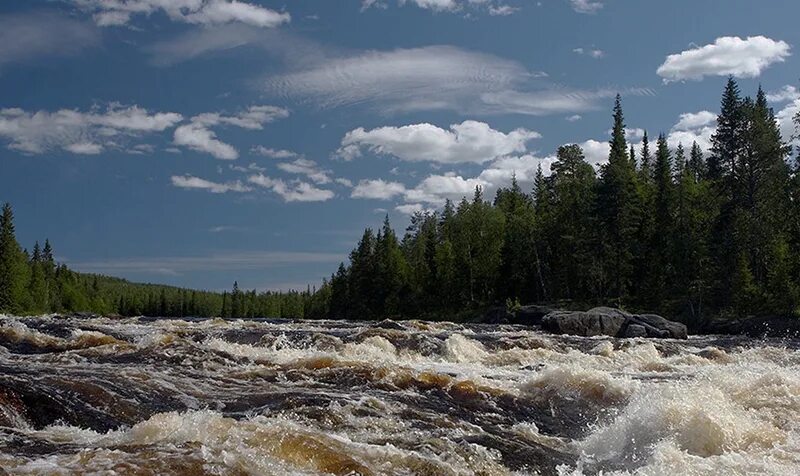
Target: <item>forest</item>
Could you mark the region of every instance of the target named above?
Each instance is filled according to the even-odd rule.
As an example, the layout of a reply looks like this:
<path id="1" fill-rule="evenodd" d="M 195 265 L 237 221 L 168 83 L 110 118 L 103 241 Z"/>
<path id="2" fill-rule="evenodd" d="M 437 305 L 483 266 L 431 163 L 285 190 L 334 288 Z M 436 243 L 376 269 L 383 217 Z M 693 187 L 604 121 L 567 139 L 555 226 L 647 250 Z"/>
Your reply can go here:
<path id="1" fill-rule="evenodd" d="M 800 160 L 780 133 L 776 119 L 760 87 L 754 98 L 742 95 L 733 77 L 725 85 L 711 151 L 706 154 L 697 143 L 669 147 L 663 133 L 651 145 L 646 132 L 638 151 L 627 144 L 621 98 L 615 100 L 608 162 L 595 170 L 577 144 L 561 146 L 547 176 L 539 169 L 531 191 L 522 190 L 515 179 L 489 201 L 480 187 L 456 204 L 448 200 L 441 211 L 415 213 L 401 238 L 386 219 L 377 232 L 368 227 L 348 258 L 319 288 L 287 293 L 242 291 L 236 283 L 230 292 L 212 292 L 149 284 L 139 284 L 116 278 L 75 272 L 55 262 L 49 240 L 29 252 L 16 242 L 11 205 L 5 204 L 0 219 L 0 313 L 27 314 L 84 311 L 118 315 L 326 318 L 370 319 L 395 318 L 456 319 L 488 307 L 540 303 L 576 308 L 604 304 L 636 311 L 656 312 L 694 324 L 712 317 L 755 315 L 797 315 L 800 310 Z"/>
<path id="2" fill-rule="evenodd" d="M 696 143 L 669 148 L 665 135 L 660 133 L 651 149 L 646 132 L 639 150 L 627 146 L 621 97 L 614 102 L 609 161 L 596 172 L 577 145 L 561 146 L 548 177 L 539 170 L 531 191 L 522 190 L 515 179 L 489 202 L 480 188 L 456 204 L 448 201 L 441 212 L 414 214 L 403 238 L 398 238 L 387 220 L 377 232 L 367 228 L 349 258 L 319 291 L 325 295 L 326 315 L 339 318 L 367 318 L 451 315 L 489 305 L 543 303 L 578 308 L 604 304 L 639 311 L 658 312 L 696 325 L 709 317 L 756 315 L 797 315 L 800 302 L 800 161 L 781 136 L 775 116 L 761 87 L 754 98 L 743 96 L 734 78 L 729 78 L 723 93 L 711 151 L 706 155 Z"/>
<path id="3" fill-rule="evenodd" d="M 0 314 L 29 315 L 56 313 L 88 312 L 102 315 L 181 317 L 210 317 L 214 316 L 246 318 L 259 317 L 300 318 L 312 313 L 310 307 L 316 300 L 312 289 L 301 292 L 241 291 L 236 282 L 230 292 L 215 292 L 196 290 L 153 284 L 134 283 L 119 278 L 75 272 L 63 264 L 56 263 L 49 239 L 42 248 L 36 241 L 31 252 L 22 248 L 16 240 L 11 204 L 6 203 L 0 216 Z"/>

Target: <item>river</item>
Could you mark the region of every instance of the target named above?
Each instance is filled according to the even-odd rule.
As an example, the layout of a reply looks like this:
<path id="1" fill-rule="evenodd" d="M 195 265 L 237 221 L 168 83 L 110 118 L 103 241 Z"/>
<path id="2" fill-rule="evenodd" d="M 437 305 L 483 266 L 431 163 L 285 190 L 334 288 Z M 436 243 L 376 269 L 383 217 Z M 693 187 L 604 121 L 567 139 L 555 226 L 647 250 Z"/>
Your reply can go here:
<path id="1" fill-rule="evenodd" d="M 567 337 L 512 325 L 466 325 L 417 321 L 369 323 L 348 321 L 226 320 L 162 320 L 143 318 L 19 318 L 1 316 L 0 333 L 0 474 L 29 475 L 75 474 L 198 475 L 581 475 L 588 474 L 699 475 L 800 475 L 800 342 L 714 336 L 692 337 L 688 341 Z"/>

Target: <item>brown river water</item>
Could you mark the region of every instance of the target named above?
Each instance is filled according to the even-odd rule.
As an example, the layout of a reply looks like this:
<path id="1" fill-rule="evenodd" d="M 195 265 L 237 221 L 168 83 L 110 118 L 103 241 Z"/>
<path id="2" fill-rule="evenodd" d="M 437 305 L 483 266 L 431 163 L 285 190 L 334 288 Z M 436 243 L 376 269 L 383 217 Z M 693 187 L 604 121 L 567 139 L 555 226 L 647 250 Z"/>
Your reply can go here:
<path id="1" fill-rule="evenodd" d="M 466 325 L 417 321 L 371 323 L 342 321 L 235 320 L 176 320 L 0 316 L 0 475 L 322 475 L 567 475 L 612 474 L 673 475 L 800 475 L 800 342 L 707 336 L 684 341 L 553 336 L 536 329 L 507 325 Z"/>

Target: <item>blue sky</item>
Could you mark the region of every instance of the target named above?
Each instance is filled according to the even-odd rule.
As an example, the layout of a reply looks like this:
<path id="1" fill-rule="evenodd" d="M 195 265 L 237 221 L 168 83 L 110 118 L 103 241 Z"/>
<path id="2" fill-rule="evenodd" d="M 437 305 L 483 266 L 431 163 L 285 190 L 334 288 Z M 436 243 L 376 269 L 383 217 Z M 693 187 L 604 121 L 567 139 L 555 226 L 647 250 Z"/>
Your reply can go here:
<path id="1" fill-rule="evenodd" d="M 547 171 L 558 145 L 581 143 L 589 160 L 598 166 L 605 159 L 613 95 L 622 93 L 630 140 L 637 145 L 645 128 L 652 138 L 664 131 L 672 146 L 697 142 L 707 148 L 726 75 L 735 75 L 746 94 L 764 85 L 788 141 L 792 117 L 800 108 L 797 54 L 800 3 L 790 0 L 745 1 L 535 0 L 301 0 L 282 2 L 250 0 L 6 0 L 0 4 L 0 200 L 14 204 L 19 238 L 25 246 L 49 236 L 59 258 L 78 270 L 207 289 L 226 289 L 236 278 L 245 288 L 272 289 L 303 288 L 328 276 L 345 257 L 366 226 L 378 226 L 386 212 L 401 233 L 411 211 L 438 208 L 446 198 L 457 199 L 481 184 L 490 196 L 515 174 L 527 188 L 539 164 Z"/>

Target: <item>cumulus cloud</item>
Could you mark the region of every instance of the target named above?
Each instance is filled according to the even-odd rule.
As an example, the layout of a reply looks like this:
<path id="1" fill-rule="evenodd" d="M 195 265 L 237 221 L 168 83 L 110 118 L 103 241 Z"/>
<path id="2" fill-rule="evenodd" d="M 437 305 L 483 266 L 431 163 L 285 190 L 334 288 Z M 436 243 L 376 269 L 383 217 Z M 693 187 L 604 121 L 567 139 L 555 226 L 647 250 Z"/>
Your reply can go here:
<path id="1" fill-rule="evenodd" d="M 283 162 L 278 164 L 277 167 L 286 173 L 304 175 L 313 182 L 317 184 L 327 184 L 331 182 L 330 171 L 322 170 L 315 161 L 304 158 L 298 158 L 291 162 Z"/>
<path id="2" fill-rule="evenodd" d="M 0 15 L 0 70 L 7 64 L 28 61 L 40 58 L 71 56 L 91 47 L 99 45 L 100 41 L 100 34 L 93 25 L 82 22 L 48 11 L 36 11 L 24 13 Z"/>
<path id="3" fill-rule="evenodd" d="M 425 123 L 396 127 L 385 127 L 369 130 L 358 128 L 347 133 L 342 140 L 338 155 L 346 159 L 358 158 L 365 149 L 375 154 L 393 156 L 406 161 L 425 161 L 451 164 L 456 163 L 483 163 L 508 154 L 525 152 L 528 140 L 541 137 L 539 133 L 525 129 L 517 129 L 508 133 L 504 133 L 493 129 L 486 123 L 474 121 L 465 121 L 460 124 L 454 124 L 447 130 Z"/>
<path id="4" fill-rule="evenodd" d="M 288 159 L 298 157 L 299 154 L 295 152 L 283 149 L 277 149 L 269 148 L 259 145 L 251 148 L 251 153 L 262 156 L 270 158 L 281 159 Z"/>
<path id="5" fill-rule="evenodd" d="M 669 55 L 661 66 L 657 69 L 657 73 L 666 82 L 685 80 L 700 80 L 706 76 L 724 76 L 731 75 L 741 78 L 751 78 L 759 76 L 763 70 L 774 63 L 783 62 L 790 54 L 790 45 L 783 41 L 778 41 L 762 36 L 755 36 L 744 39 L 737 37 L 721 37 L 716 39 L 714 43 L 700 47 L 696 47 L 676 54 Z"/>
<path id="6" fill-rule="evenodd" d="M 7 147 L 29 154 L 39 154 L 55 149 L 61 149 L 76 153 L 98 153 L 105 148 L 121 148 L 123 143 L 127 138 L 138 137 L 149 133 L 160 132 L 172 127 L 184 119 L 181 114 L 170 112 L 162 112 L 152 113 L 143 108 L 112 103 L 103 110 L 95 108 L 87 112 L 69 109 L 64 109 L 53 112 L 45 111 L 30 112 L 17 108 L 0 109 L 0 136 L 10 141 Z"/>
<path id="7" fill-rule="evenodd" d="M 397 182 L 385 181 L 381 179 L 376 179 L 372 180 L 362 180 L 352 189 L 351 198 L 377 199 L 384 200 L 388 200 L 403 194 L 406 190 L 405 186 L 401 183 Z"/>
<path id="8" fill-rule="evenodd" d="M 573 10 L 579 13 L 586 14 L 593 14 L 598 12 L 604 6 L 602 1 L 596 0 L 568 0 Z"/>
<path id="9" fill-rule="evenodd" d="M 233 126 L 251 130 L 261 130 L 265 124 L 289 116 L 289 111 L 280 107 L 265 105 L 251 106 L 251 107 L 234 115 L 225 115 L 221 113 L 205 113 L 192 117 L 188 124 L 184 124 L 176 128 L 173 141 L 175 145 L 186 147 L 199 152 L 207 153 L 220 160 L 236 160 L 240 155 L 235 147 L 218 139 L 215 132 L 211 128 L 215 126 Z"/>
<path id="10" fill-rule="evenodd" d="M 217 138 L 216 134 L 205 125 L 201 123 L 193 122 L 177 127 L 174 133 L 174 138 L 173 143 L 178 146 L 186 147 L 195 151 L 207 153 L 218 159 L 225 160 L 233 160 L 237 159 L 239 155 L 237 150 L 231 145 L 221 141 Z"/>
<path id="11" fill-rule="evenodd" d="M 335 196 L 334 191 L 318 188 L 309 183 L 297 180 L 288 183 L 281 179 L 272 178 L 263 174 L 256 174 L 249 177 L 247 182 L 272 191 L 282 197 L 285 202 L 308 202 L 327 201 Z"/>
<path id="12" fill-rule="evenodd" d="M 800 99 L 800 92 L 795 86 L 787 85 L 777 91 L 768 92 L 766 96 L 768 101 L 776 103 L 781 103 L 795 100 Z"/>
<path id="13" fill-rule="evenodd" d="M 128 0 L 124 1 L 114 0 L 71 0 L 71 2 L 84 11 L 91 12 L 96 23 L 100 26 L 118 26 L 128 24 L 134 15 L 148 16 L 157 12 L 164 12 L 172 21 L 202 25 L 215 25 L 236 22 L 263 28 L 272 28 L 291 21 L 290 13 L 276 11 L 251 3 L 238 0 Z"/>
<path id="14" fill-rule="evenodd" d="M 253 190 L 239 181 L 220 183 L 207 180 L 197 177 L 189 175 L 183 176 L 172 176 L 171 181 L 173 185 L 180 188 L 202 190 L 217 194 L 232 192 L 247 192 Z"/>

